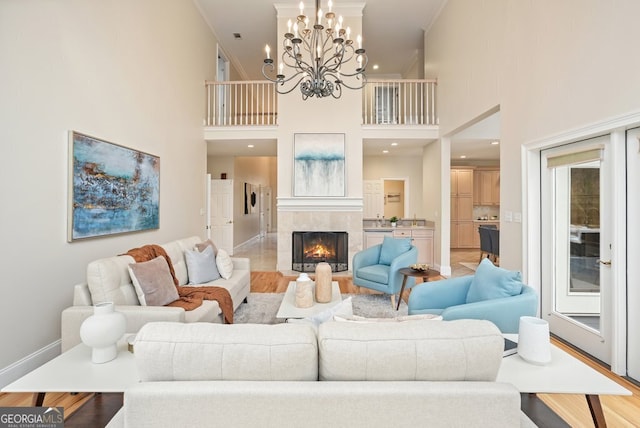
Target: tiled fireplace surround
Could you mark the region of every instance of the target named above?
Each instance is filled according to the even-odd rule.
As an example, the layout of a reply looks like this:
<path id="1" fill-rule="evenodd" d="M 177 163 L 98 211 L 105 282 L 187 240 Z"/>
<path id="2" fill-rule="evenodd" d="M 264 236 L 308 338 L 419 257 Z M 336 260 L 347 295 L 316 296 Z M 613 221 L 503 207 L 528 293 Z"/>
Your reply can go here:
<path id="1" fill-rule="evenodd" d="M 353 255 L 362 249 L 363 238 L 362 213 L 362 198 L 278 198 L 277 264 L 277 269 L 286 274 L 299 274 L 292 270 L 292 232 L 297 231 L 348 231 L 349 272 L 339 272 L 338 274 L 346 275 L 350 273 Z"/>

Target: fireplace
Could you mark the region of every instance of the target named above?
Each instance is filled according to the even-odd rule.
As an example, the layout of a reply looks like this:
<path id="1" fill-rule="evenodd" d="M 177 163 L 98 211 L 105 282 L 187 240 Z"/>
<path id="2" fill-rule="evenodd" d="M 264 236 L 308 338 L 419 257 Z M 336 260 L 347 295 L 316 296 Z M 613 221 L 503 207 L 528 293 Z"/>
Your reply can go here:
<path id="1" fill-rule="evenodd" d="M 320 231 L 306 232 L 294 231 L 292 238 L 292 270 L 302 272 L 314 272 L 317 264 L 321 262 L 326 262 L 330 265 L 333 272 L 348 271 L 348 232 L 324 232 Z"/>

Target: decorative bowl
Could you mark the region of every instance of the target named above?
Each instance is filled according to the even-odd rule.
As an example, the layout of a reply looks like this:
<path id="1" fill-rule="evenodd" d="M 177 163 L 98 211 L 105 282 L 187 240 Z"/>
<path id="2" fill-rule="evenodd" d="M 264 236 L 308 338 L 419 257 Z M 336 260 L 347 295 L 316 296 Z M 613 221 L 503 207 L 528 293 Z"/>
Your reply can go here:
<path id="1" fill-rule="evenodd" d="M 413 264 L 409 266 L 410 268 L 411 269 L 415 271 L 424 272 L 429 270 L 429 264 L 419 263 L 417 264 Z"/>

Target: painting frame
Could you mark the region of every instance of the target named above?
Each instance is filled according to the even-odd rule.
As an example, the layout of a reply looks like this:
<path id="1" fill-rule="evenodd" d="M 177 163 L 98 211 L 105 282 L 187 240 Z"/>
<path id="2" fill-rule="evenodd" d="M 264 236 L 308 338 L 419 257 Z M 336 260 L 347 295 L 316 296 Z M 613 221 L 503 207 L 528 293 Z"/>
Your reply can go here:
<path id="1" fill-rule="evenodd" d="M 258 201 L 257 202 L 258 195 L 259 187 L 260 186 L 246 182 L 244 184 L 244 215 L 248 215 L 257 213 L 258 207 L 257 209 Z"/>
<path id="2" fill-rule="evenodd" d="M 295 133 L 294 138 L 293 177 L 293 197 L 346 197 L 346 170 L 345 133 Z"/>
<path id="3" fill-rule="evenodd" d="M 72 130 L 69 134 L 68 139 L 68 242 L 101 237 L 159 229 L 160 197 L 160 157 Z"/>

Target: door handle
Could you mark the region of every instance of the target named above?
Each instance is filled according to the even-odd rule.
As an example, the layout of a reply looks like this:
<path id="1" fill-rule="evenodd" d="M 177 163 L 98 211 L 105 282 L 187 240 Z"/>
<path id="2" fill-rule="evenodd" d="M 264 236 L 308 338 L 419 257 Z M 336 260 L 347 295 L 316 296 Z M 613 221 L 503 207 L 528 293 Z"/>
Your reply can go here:
<path id="1" fill-rule="evenodd" d="M 597 262 L 603 265 L 605 265 L 610 266 L 611 264 L 611 260 L 605 261 L 601 260 L 597 260 Z"/>

